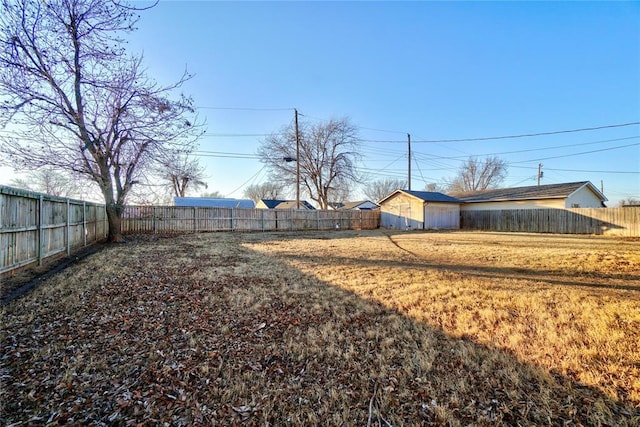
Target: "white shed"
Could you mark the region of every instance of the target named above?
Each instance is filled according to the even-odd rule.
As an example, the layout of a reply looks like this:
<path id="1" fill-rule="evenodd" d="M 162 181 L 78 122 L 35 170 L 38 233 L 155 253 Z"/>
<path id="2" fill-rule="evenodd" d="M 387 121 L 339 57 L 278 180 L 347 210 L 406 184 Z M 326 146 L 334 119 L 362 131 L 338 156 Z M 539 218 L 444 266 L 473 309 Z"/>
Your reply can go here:
<path id="1" fill-rule="evenodd" d="M 399 229 L 460 229 L 460 200 L 438 192 L 434 192 L 403 190 L 396 190 L 378 202 L 381 212 L 381 227 Z"/>

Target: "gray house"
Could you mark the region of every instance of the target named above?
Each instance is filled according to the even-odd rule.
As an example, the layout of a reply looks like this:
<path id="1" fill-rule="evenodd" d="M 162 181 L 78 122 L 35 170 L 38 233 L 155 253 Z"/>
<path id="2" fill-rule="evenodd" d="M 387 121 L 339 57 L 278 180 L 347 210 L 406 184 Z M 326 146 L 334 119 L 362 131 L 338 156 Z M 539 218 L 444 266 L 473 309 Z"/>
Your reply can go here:
<path id="1" fill-rule="evenodd" d="M 363 201 L 345 202 L 341 202 L 329 203 L 329 209 L 338 210 L 374 210 L 379 209 L 379 206 L 375 203 L 368 200 Z"/>
<path id="2" fill-rule="evenodd" d="M 255 206 L 253 201 L 248 199 L 218 198 L 194 197 L 175 197 L 174 202 L 175 206 L 188 207 L 205 207 L 228 208 L 244 208 L 253 209 Z"/>
<path id="3" fill-rule="evenodd" d="M 267 199 L 262 199 L 257 202 L 256 207 L 258 209 L 296 209 L 297 205 L 297 200 L 289 200 Z M 300 200 L 300 209 L 307 210 L 316 210 L 310 203 L 305 200 Z"/>

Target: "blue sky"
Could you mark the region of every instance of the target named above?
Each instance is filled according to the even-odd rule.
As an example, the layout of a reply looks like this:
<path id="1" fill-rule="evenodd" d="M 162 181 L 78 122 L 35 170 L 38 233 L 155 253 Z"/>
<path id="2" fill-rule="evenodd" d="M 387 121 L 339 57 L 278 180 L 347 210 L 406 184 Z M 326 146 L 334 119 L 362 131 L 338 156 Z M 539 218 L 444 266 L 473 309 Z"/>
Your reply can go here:
<path id="1" fill-rule="evenodd" d="M 640 198 L 640 127 L 636 125 L 525 138 L 436 143 L 419 141 L 463 139 L 550 132 L 640 122 L 640 2 L 256 2 L 162 1 L 155 8 L 142 13 L 137 32 L 131 35 L 129 46 L 133 51 L 143 51 L 149 74 L 162 83 L 172 83 L 186 68 L 196 76 L 183 87 L 185 93 L 192 95 L 207 126 L 207 135 L 200 141 L 201 162 L 206 168 L 210 190 L 240 198 L 245 185 L 267 181 L 267 172 L 254 156 L 262 136 L 291 123 L 295 107 L 303 120 L 315 121 L 348 116 L 360 129 L 362 159 L 359 168 L 370 180 L 391 177 L 407 178 L 406 133 L 411 133 L 413 154 L 412 189 L 420 190 L 428 183 L 454 177 L 461 163 L 469 157 L 496 154 L 511 164 L 505 186 L 535 185 L 538 165 L 543 163 L 544 184 L 589 180 L 599 188 L 602 180 L 610 206 L 627 197 Z"/>

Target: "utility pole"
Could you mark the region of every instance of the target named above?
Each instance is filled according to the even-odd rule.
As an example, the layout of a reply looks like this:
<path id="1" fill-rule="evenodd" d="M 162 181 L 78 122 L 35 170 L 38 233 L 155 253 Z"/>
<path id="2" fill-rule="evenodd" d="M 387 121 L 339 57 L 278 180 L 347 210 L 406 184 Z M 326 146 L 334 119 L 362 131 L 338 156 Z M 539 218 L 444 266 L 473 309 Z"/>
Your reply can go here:
<path id="1" fill-rule="evenodd" d="M 537 181 L 537 185 L 540 186 L 540 182 L 543 175 L 542 168 L 543 164 L 541 163 L 539 163 L 538 168 L 538 174 Z"/>
<path id="2" fill-rule="evenodd" d="M 409 133 L 407 133 L 408 143 L 408 190 L 411 191 L 411 137 Z"/>
<path id="3" fill-rule="evenodd" d="M 298 115 L 297 109 L 294 109 L 295 115 L 295 128 L 296 150 L 296 209 L 300 209 L 300 163 L 299 140 Z"/>

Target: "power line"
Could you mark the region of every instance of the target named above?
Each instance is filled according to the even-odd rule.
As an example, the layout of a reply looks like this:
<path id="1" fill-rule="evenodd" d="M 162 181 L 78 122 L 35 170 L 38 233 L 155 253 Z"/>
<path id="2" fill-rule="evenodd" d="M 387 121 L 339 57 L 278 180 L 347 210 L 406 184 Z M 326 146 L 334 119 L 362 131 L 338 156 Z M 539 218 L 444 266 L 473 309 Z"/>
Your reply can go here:
<path id="1" fill-rule="evenodd" d="M 524 138 L 527 137 L 542 136 L 560 134 L 590 131 L 631 126 L 640 124 L 640 122 L 631 122 L 627 123 L 607 125 L 595 127 L 590 127 L 575 129 L 525 134 L 484 137 L 453 139 L 430 140 L 426 139 L 418 140 L 413 139 L 412 142 L 419 143 L 469 142 L 490 140 Z M 208 107 L 204 106 L 195 108 L 201 109 L 243 111 L 295 111 L 295 108 L 270 108 L 248 107 Z M 222 133 L 204 134 L 201 136 L 224 137 L 263 137 L 273 135 L 283 135 L 277 132 L 275 133 L 258 133 L 254 134 L 246 133 Z M 406 143 L 406 140 L 382 140 L 366 139 L 358 138 L 357 142 L 388 143 Z M 356 126 L 360 129 L 372 130 L 376 131 L 392 133 L 401 133 L 405 134 L 406 132 L 379 129 Z M 303 116 L 323 120 L 318 118 L 300 113 Z M 0 132 L 9 133 L 15 133 L 15 132 L 4 130 L 0 130 Z M 21 139 L 28 139 L 23 137 Z"/>
<path id="2" fill-rule="evenodd" d="M 259 174 L 266 168 L 266 165 L 265 165 L 253 175 L 246 181 L 243 183 L 238 187 L 229 193 L 228 194 L 228 195 L 232 195 L 233 194 L 237 191 L 241 189 L 243 187 L 248 183 L 256 179 Z"/>
<path id="3" fill-rule="evenodd" d="M 242 133 L 206 133 L 201 136 L 202 137 L 265 137 L 273 135 L 283 135 L 279 133 L 258 133 L 254 134 Z"/>
<path id="4" fill-rule="evenodd" d="M 624 148 L 640 145 L 640 143 L 633 143 L 635 144 L 630 144 L 602 149 L 582 152 L 564 155 L 554 156 L 542 158 L 525 160 L 526 161 L 511 162 L 514 163 L 525 163 L 529 162 L 545 160 L 561 158 L 576 156 L 581 155 L 607 151 Z"/>
<path id="5" fill-rule="evenodd" d="M 404 157 L 404 154 L 401 155 L 401 156 L 395 159 L 391 162 L 387 164 L 387 165 L 380 169 L 378 170 L 381 172 L 385 171 L 386 170 L 392 165 L 399 160 Z"/>
<path id="6" fill-rule="evenodd" d="M 639 125 L 640 122 L 631 122 L 629 123 L 616 124 L 594 127 L 590 127 L 575 129 L 546 132 L 498 136 L 469 138 L 451 139 L 429 140 L 425 139 L 421 140 L 412 140 L 412 142 L 421 143 L 438 143 L 461 142 L 473 142 L 490 140 L 511 139 L 531 137 L 553 135 L 569 133 L 583 132 L 606 129 Z M 405 143 L 405 140 L 383 140 L 363 139 L 359 139 L 360 142 L 385 143 Z"/>
<path id="7" fill-rule="evenodd" d="M 366 127 L 358 126 L 359 129 L 369 130 L 379 132 L 391 133 L 395 133 L 406 134 L 406 132 L 390 130 L 378 129 L 374 128 L 370 128 Z"/>
<path id="8" fill-rule="evenodd" d="M 245 160 L 260 160 L 259 156 L 247 153 L 218 152 L 202 151 L 197 151 L 192 154 L 198 157 L 227 158 Z M 360 167 L 356 168 L 367 173 L 382 176 L 395 177 L 404 177 L 404 172 L 399 170 L 397 172 L 388 169 L 391 165 L 401 159 L 403 155 L 399 156 L 382 168 L 372 168 Z M 546 171 L 569 172 L 592 173 L 638 175 L 640 171 L 625 171 L 603 170 L 566 169 L 560 168 L 551 168 L 545 167 Z M 440 166 L 435 168 L 429 168 L 430 171 L 444 171 L 458 169 L 455 167 L 444 167 Z M 521 166 L 515 165 L 509 165 L 510 168 L 525 169 L 537 169 L 537 166 Z M 572 154 L 578 155 L 583 153 Z M 429 160 L 433 161 L 433 159 L 424 159 Z"/>
<path id="9" fill-rule="evenodd" d="M 548 171 L 574 172 L 591 173 L 595 173 L 618 174 L 640 174 L 640 171 L 622 171 L 600 170 L 591 170 L 571 169 L 555 168 L 551 168 L 545 167 L 544 169 Z M 537 169 L 537 166 L 525 166 L 509 165 L 510 168 L 527 169 Z"/>
<path id="10" fill-rule="evenodd" d="M 198 106 L 200 107 L 195 107 L 196 109 L 217 110 L 241 111 L 294 111 L 296 108 L 277 108 L 267 107 L 263 108 L 257 107 L 220 107 L 202 106 Z"/>
<path id="11" fill-rule="evenodd" d="M 224 158 L 247 159 L 259 160 L 262 158 L 256 154 L 248 153 L 221 152 L 215 151 L 194 151 L 193 155 L 200 157 L 209 157 Z"/>
<path id="12" fill-rule="evenodd" d="M 456 142 L 479 141 L 487 140 L 506 139 L 524 138 L 527 137 L 542 136 L 559 134 L 581 132 L 605 129 L 631 126 L 640 124 L 640 122 L 631 122 L 629 123 L 617 124 L 594 127 L 582 128 L 576 129 L 545 132 L 526 134 L 512 135 L 488 137 L 458 139 L 430 140 L 414 141 L 417 142 L 433 143 L 444 142 Z"/>
<path id="13" fill-rule="evenodd" d="M 475 154 L 471 157 L 477 157 L 498 155 L 513 154 L 538 151 L 557 149 L 571 147 L 590 145 L 609 142 L 613 142 L 634 139 L 640 138 L 640 136 L 630 136 L 632 137 L 627 137 L 604 140 L 582 143 L 570 144 L 544 147 L 520 150 L 493 153 Z M 469 157 L 469 155 L 465 156 L 437 156 L 438 159 L 443 159 L 454 160 L 465 159 Z M 425 153 L 417 153 L 419 154 L 426 155 Z"/>

